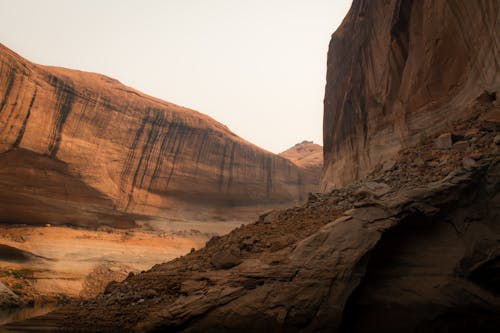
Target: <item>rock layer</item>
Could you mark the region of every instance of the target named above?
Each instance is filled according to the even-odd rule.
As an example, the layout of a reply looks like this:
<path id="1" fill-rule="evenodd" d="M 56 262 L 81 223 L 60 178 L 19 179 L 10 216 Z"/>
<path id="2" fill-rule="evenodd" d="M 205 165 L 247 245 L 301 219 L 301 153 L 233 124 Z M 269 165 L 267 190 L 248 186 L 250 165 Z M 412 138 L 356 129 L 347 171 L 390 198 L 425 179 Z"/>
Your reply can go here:
<path id="1" fill-rule="evenodd" d="M 176 217 L 188 214 L 201 218 L 216 211 L 239 205 L 247 206 L 291 202 L 302 199 L 311 188 L 302 181 L 300 169 L 285 159 L 261 149 L 239 138 L 226 127 L 205 115 L 143 94 L 112 79 L 101 75 L 60 68 L 35 65 L 0 44 L 0 184 L 0 220 L 9 222 L 98 224 L 107 223 L 129 225 L 136 214 Z"/>
<path id="2" fill-rule="evenodd" d="M 347 184 L 366 175 L 378 164 L 390 159 L 399 149 L 419 143 L 458 120 L 468 118 L 471 113 L 471 105 L 478 96 L 494 100 L 500 86 L 500 46 L 498 34 L 499 28 L 500 3 L 495 0 L 476 1 L 462 0 L 398 0 L 382 1 L 354 0 L 351 9 L 341 25 L 333 35 L 329 46 L 327 80 L 324 103 L 324 169 L 322 186 L 324 190 Z"/>

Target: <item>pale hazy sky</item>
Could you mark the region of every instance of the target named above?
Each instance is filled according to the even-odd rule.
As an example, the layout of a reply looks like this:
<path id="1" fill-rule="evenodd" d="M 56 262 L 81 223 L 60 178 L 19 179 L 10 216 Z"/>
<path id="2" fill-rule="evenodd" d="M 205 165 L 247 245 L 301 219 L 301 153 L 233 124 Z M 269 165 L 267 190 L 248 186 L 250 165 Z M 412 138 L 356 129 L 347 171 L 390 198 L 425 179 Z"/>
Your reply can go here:
<path id="1" fill-rule="evenodd" d="M 101 73 L 115 78 L 126 84 L 151 95 L 207 114 L 229 127 L 233 132 L 264 148 L 277 153 L 303 140 L 322 143 L 322 116 L 327 50 L 330 37 L 348 11 L 352 0 L 79 0 L 0 0 L 0 42 L 33 62 Z"/>

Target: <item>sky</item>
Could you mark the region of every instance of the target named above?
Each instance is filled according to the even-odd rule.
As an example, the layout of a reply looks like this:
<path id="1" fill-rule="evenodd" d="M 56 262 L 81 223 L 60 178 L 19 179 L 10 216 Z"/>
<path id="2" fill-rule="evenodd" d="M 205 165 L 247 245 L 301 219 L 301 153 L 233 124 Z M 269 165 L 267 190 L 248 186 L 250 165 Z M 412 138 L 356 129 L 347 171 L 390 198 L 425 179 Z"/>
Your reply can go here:
<path id="1" fill-rule="evenodd" d="M 278 153 L 304 140 L 311 140 L 322 145 L 323 100 L 326 72 L 326 58 L 330 37 L 347 13 L 352 0 L 84 0 L 0 0 L 0 42 L 26 58 L 36 63 L 100 73 L 117 79 L 127 85 L 153 96 L 207 114 L 230 128 L 234 133 L 267 150 Z"/>

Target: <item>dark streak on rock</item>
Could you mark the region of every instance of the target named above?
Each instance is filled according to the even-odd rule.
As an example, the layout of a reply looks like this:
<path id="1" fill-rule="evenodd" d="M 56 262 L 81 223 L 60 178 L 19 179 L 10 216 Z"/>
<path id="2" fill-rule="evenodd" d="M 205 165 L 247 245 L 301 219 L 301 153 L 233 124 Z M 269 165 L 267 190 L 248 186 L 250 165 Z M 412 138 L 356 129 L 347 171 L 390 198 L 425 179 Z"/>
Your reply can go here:
<path id="1" fill-rule="evenodd" d="M 227 152 L 228 140 L 225 140 L 224 146 L 224 150 L 222 155 L 221 164 L 219 170 L 220 170 L 219 185 L 219 191 L 222 191 L 223 184 L 224 178 L 224 173 L 226 154 Z"/>
<path id="2" fill-rule="evenodd" d="M 269 155 L 266 159 L 267 180 L 266 189 L 266 196 L 269 198 L 272 191 L 272 186 L 273 188 L 272 181 L 272 157 L 270 156 Z"/>
<path id="3" fill-rule="evenodd" d="M 198 167 L 201 156 L 205 146 L 211 147 L 210 146 L 207 142 L 206 142 L 208 138 L 208 131 L 205 130 L 202 137 L 201 142 L 199 146 L 195 161 L 195 173 L 196 175 L 198 171 Z"/>
<path id="4" fill-rule="evenodd" d="M 54 157 L 56 156 L 59 149 L 63 128 L 68 116 L 71 111 L 74 102 L 75 96 L 73 85 L 69 78 L 63 80 L 53 75 L 49 75 L 49 83 L 55 88 L 56 100 L 56 108 L 55 123 L 53 127 L 48 147 L 48 152 L 49 156 Z"/>
<path id="5" fill-rule="evenodd" d="M 124 164 L 124 168 L 121 173 L 120 180 L 121 178 L 121 188 L 126 191 L 125 187 L 128 183 L 127 181 L 133 162 L 135 158 L 135 151 L 145 127 L 148 120 L 147 114 L 142 120 L 140 125 L 136 133 L 125 162 Z M 127 207 L 130 202 L 132 194 L 132 190 L 130 189 L 127 203 Z"/>
<path id="6" fill-rule="evenodd" d="M 229 168 L 229 175 L 227 185 L 227 191 L 228 193 L 231 186 L 233 181 L 234 163 L 235 152 L 236 144 L 237 143 L 233 142 L 231 151 L 230 155 Z"/>
<path id="7" fill-rule="evenodd" d="M 35 90 L 32 96 L 26 115 L 20 130 L 16 139 L 13 145 L 13 148 L 17 148 L 22 140 L 27 124 L 29 118 L 31 114 L 31 109 L 34 103 L 37 93 L 37 88 L 35 88 Z"/>
<path id="8" fill-rule="evenodd" d="M 15 79 L 16 71 L 13 67 L 8 71 L 7 76 L 7 83 L 6 87 L 5 92 L 1 101 L 0 102 L 0 113 L 2 112 L 6 104 L 8 98 L 12 89 Z"/>
<path id="9" fill-rule="evenodd" d="M 174 123 L 172 127 L 172 133 L 171 135 L 174 139 L 171 150 L 170 152 L 174 154 L 174 157 L 172 161 L 172 166 L 167 179 L 165 190 L 168 189 L 172 176 L 174 172 L 176 163 L 179 155 L 180 149 L 180 144 L 176 144 L 180 134 L 178 133 L 177 133 L 179 125 L 178 123 Z M 174 151 L 175 148 L 175 153 Z"/>

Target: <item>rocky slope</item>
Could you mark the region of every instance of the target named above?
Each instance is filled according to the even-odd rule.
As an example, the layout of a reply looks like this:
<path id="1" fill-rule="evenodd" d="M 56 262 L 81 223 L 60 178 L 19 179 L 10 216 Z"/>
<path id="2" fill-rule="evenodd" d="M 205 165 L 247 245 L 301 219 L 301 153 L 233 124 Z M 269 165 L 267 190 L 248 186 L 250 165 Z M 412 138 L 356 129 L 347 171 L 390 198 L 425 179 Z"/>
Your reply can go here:
<path id="1" fill-rule="evenodd" d="M 313 184 L 316 188 L 312 188 L 315 192 L 319 191 L 319 184 L 321 176 L 321 172 L 323 165 L 323 147 L 310 141 L 304 141 L 299 143 L 279 154 L 281 156 L 291 161 L 304 170 L 304 177 L 302 181 L 306 184 Z"/>
<path id="2" fill-rule="evenodd" d="M 23 223 L 54 223 L 130 225 L 138 214 L 174 217 L 190 215 L 198 219 L 216 214 L 230 207 L 286 203 L 302 199 L 311 188 L 301 177 L 301 170 L 287 160 L 257 147 L 241 139 L 224 126 L 205 115 L 143 94 L 112 79 L 101 75 L 60 68 L 35 65 L 0 44 L 0 221 Z"/>
<path id="3" fill-rule="evenodd" d="M 331 39 L 328 56 L 327 82 L 324 103 L 324 152 L 325 168 L 323 176 L 323 189 L 329 189 L 347 184 L 368 174 L 377 164 L 387 161 L 401 148 L 410 146 L 422 141 L 457 121 L 470 117 L 472 103 L 481 94 L 485 100 L 494 99 L 500 86 L 499 43 L 499 23 L 500 3 L 495 0 L 476 1 L 464 0 L 451 1 L 445 0 L 398 0 L 380 1 L 354 0 L 350 11 Z"/>
<path id="4" fill-rule="evenodd" d="M 172 261 L 154 266 L 151 270 L 108 285 L 104 293 L 46 316 L 8 327 L 26 330 L 31 327 L 65 331 L 116 332 L 462 332 L 497 332 L 500 325 L 499 263 L 500 255 L 500 111 L 492 85 L 498 78 L 498 44 L 495 30 L 489 30 L 499 13 L 498 1 L 395 1 L 354 0 L 352 11 L 334 36 L 330 52 L 328 82 L 325 101 L 325 187 L 334 187 L 354 179 L 360 180 L 322 194 L 311 194 L 306 204 L 289 209 L 264 213 L 256 223 L 240 227 L 226 236 L 211 239 L 204 248 Z M 338 102 L 345 106 L 332 109 L 330 105 Z M 339 82 L 332 80 L 336 70 Z M 373 157 L 378 150 L 380 161 Z"/>
<path id="5" fill-rule="evenodd" d="M 243 226 L 224 236 L 211 239 L 204 248 L 135 276 L 129 276 L 123 283 L 112 283 L 98 297 L 57 311 L 47 316 L 8 326 L 16 329 L 43 328 L 53 330 L 95 332 L 378 332 L 495 332 L 500 324 L 500 294 L 498 276 L 500 251 L 500 109 L 489 103 L 478 103 L 475 108 L 475 117 L 424 144 L 401 151 L 392 166 L 374 171 L 361 181 L 325 194 L 312 194 L 305 205 L 264 215 L 254 224 Z M 451 134 L 462 139 L 452 145 Z M 443 145 L 447 136 L 450 144 Z"/>

